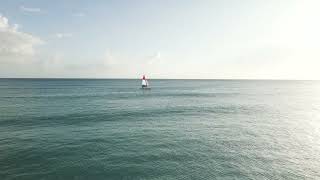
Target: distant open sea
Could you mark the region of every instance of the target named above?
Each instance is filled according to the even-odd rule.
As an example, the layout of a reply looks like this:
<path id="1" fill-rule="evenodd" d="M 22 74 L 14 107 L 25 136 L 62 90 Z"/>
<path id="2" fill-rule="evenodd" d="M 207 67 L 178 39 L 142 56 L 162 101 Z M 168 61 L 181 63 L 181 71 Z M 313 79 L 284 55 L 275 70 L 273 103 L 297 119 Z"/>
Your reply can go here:
<path id="1" fill-rule="evenodd" d="M 140 90 L 140 80 L 48 79 L 0 79 L 0 180 L 23 179 L 37 180 L 108 179 L 112 180 L 123 179 L 151 179 L 155 180 L 188 179 L 200 180 L 215 179 L 320 179 L 320 81 L 223 80 L 150 80 L 152 90 Z"/>

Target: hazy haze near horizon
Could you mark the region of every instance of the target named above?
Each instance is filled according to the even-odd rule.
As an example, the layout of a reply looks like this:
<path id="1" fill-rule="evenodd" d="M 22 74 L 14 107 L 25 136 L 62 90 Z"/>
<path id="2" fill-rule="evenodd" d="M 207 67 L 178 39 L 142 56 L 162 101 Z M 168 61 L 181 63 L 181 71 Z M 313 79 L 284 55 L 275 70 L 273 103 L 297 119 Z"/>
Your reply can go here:
<path id="1" fill-rule="evenodd" d="M 106 1 L 42 1 L 38 0 L 20 1 L 5 0 L 0 3 L 0 77 L 34 77 L 45 78 L 49 77 L 98 78 L 136 78 L 145 73 L 152 78 L 173 78 L 274 79 L 320 79 L 319 67 L 320 51 L 320 26 L 318 22 L 320 15 L 318 9 L 320 2 L 316 0 L 310 0 L 256 1 L 252 0 L 238 1 L 211 1 L 207 0 L 199 1 Z"/>

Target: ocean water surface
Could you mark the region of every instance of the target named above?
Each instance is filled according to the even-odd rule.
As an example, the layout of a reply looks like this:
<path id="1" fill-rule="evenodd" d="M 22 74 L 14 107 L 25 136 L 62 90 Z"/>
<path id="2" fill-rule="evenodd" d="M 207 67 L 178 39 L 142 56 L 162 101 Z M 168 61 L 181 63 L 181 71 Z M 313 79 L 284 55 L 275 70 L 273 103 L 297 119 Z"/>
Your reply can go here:
<path id="1" fill-rule="evenodd" d="M 240 80 L 150 80 L 152 90 L 140 90 L 140 80 L 47 79 L 0 79 L 0 180 L 19 179 L 53 179 L 186 179 L 320 179 L 320 81 L 270 81 Z"/>

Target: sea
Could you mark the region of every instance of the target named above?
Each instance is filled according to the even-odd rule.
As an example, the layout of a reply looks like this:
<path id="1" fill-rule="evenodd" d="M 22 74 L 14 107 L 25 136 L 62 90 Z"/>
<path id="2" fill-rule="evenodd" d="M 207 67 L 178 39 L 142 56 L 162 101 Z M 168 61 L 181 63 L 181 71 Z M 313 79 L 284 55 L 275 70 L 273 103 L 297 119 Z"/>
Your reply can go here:
<path id="1" fill-rule="evenodd" d="M 179 180 L 238 179 L 242 180 L 253 179 L 261 180 L 266 179 L 320 179 L 320 81 L 252 80 L 163 80 L 159 79 L 149 80 L 151 90 L 140 89 L 141 80 L 137 79 L 0 79 L 0 180 L 84 180 L 88 179 L 97 180 L 103 179 L 118 180 Z"/>

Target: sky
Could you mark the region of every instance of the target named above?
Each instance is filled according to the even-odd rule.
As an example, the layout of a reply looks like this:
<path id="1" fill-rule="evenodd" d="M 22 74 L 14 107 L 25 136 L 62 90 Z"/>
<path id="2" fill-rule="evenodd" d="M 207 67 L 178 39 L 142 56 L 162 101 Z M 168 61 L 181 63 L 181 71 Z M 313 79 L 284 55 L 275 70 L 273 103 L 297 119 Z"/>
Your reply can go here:
<path id="1" fill-rule="evenodd" d="M 0 77 L 31 78 L 140 78 L 142 74 L 146 74 L 148 78 L 220 79 L 320 79 L 320 0 L 312 0 L 210 0 L 117 0 L 112 1 L 102 0 L 89 1 L 85 0 L 0 0 Z"/>

